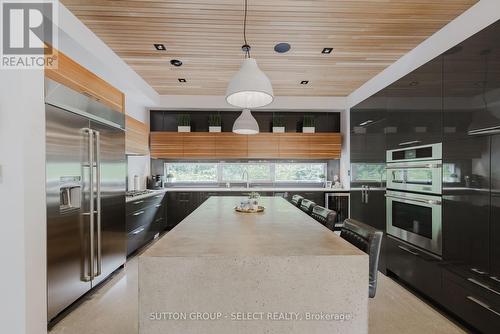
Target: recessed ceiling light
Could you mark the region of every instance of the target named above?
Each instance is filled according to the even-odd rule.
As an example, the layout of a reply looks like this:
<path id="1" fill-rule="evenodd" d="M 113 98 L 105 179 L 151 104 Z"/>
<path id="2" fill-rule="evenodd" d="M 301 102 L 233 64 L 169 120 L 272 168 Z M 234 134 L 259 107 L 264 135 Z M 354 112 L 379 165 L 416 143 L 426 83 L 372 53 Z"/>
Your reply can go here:
<path id="1" fill-rule="evenodd" d="M 302 85 L 306 85 L 310 82 L 308 80 L 304 80 L 299 83 Z"/>
<path id="2" fill-rule="evenodd" d="M 178 81 L 182 83 L 186 83 L 187 82 L 185 78 L 178 78 Z"/>
<path id="3" fill-rule="evenodd" d="M 333 50 L 333 48 L 329 47 L 327 47 L 323 49 L 322 52 L 324 54 L 330 54 Z"/>
<path id="4" fill-rule="evenodd" d="M 289 43 L 288 43 L 282 42 L 284 43 L 279 43 L 274 46 L 274 51 L 278 53 L 285 53 L 289 51 L 291 47 Z"/>
<path id="5" fill-rule="evenodd" d="M 182 61 L 176 59 L 172 59 L 170 62 L 171 65 L 178 67 L 182 65 L 183 64 Z"/>
<path id="6" fill-rule="evenodd" d="M 154 44 L 154 48 L 155 46 L 156 50 L 161 51 L 166 51 L 166 48 L 164 44 Z"/>

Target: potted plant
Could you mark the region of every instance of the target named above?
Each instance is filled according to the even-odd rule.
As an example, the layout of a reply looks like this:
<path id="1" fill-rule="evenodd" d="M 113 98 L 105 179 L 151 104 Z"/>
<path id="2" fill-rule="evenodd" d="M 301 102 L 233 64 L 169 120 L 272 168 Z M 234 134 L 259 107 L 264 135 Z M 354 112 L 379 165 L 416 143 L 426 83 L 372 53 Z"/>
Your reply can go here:
<path id="1" fill-rule="evenodd" d="M 273 123 L 272 132 L 275 133 L 284 133 L 285 131 L 285 127 L 284 120 L 283 116 L 279 115 L 273 115 Z"/>
<path id="2" fill-rule="evenodd" d="M 260 195 L 258 192 L 250 192 L 248 199 L 249 197 L 250 206 L 252 210 L 257 210 L 258 208 L 259 201 Z"/>
<path id="3" fill-rule="evenodd" d="M 310 115 L 305 115 L 303 121 L 302 133 L 315 133 L 315 123 L 314 116 Z"/>
<path id="4" fill-rule="evenodd" d="M 212 114 L 214 115 L 209 115 L 208 121 L 209 125 L 209 132 L 221 132 L 221 118 L 220 114 Z"/>
<path id="5" fill-rule="evenodd" d="M 173 181 L 174 177 L 175 176 L 171 173 L 168 173 L 166 176 L 167 182 L 169 182 L 169 183 Z"/>
<path id="6" fill-rule="evenodd" d="M 191 132 L 190 119 L 190 115 L 188 114 L 182 114 L 177 117 L 178 128 L 178 132 Z"/>

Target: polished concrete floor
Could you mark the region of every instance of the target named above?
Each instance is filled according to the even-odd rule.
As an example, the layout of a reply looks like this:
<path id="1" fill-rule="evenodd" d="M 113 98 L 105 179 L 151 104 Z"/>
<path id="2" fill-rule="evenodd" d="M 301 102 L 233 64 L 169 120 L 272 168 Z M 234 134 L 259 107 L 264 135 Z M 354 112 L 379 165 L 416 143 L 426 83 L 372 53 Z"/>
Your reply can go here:
<path id="1" fill-rule="evenodd" d="M 129 260 L 125 269 L 118 273 L 94 293 L 85 298 L 79 306 L 52 328 L 49 334 L 138 334 L 138 262 L 136 257 Z M 465 333 L 463 330 L 433 308 L 419 299 L 410 292 L 386 276 L 379 274 L 378 290 L 375 298 L 369 300 L 369 334 L 387 334 L 420 333 L 444 334 Z"/>

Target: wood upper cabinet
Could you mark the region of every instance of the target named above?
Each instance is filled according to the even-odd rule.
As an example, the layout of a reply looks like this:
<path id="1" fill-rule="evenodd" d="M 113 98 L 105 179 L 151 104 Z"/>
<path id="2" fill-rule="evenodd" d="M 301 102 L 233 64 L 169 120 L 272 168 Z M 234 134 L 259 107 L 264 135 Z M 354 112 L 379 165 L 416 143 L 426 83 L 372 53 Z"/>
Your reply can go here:
<path id="1" fill-rule="evenodd" d="M 248 135 L 235 134 L 231 132 L 224 133 L 216 133 L 216 158 L 248 158 Z"/>
<path id="2" fill-rule="evenodd" d="M 310 137 L 308 134 L 298 133 L 287 133 L 283 134 L 279 134 L 279 158 L 285 158 L 306 159 L 310 158 Z"/>
<path id="3" fill-rule="evenodd" d="M 58 50 L 58 65 L 57 69 L 45 68 L 45 76 L 76 91 L 88 96 L 92 97 L 115 110 L 122 112 L 124 112 L 124 94 L 120 91 L 61 52 Z"/>
<path id="4" fill-rule="evenodd" d="M 279 138 L 277 135 L 269 133 L 260 133 L 256 135 L 252 135 L 248 136 L 248 158 L 275 158 L 279 157 Z"/>
<path id="5" fill-rule="evenodd" d="M 188 134 L 183 136 L 183 158 L 199 158 L 214 157 L 216 154 L 216 137 L 214 133 L 196 132 Z"/>
<path id="6" fill-rule="evenodd" d="M 127 115 L 126 116 L 126 153 L 136 155 L 145 155 L 149 154 L 149 129 L 148 125 L 137 120 Z"/>
<path id="7" fill-rule="evenodd" d="M 317 133 L 309 135 L 310 155 L 310 159 L 329 159 L 333 157 L 340 157 L 341 153 L 341 133 Z"/>
<path id="8" fill-rule="evenodd" d="M 267 133 L 262 133 L 255 135 L 241 135 L 228 132 L 222 133 L 212 133 L 196 132 L 188 133 L 166 132 L 151 132 L 151 154 L 153 158 L 178 159 L 203 158 L 218 158 L 231 159 L 246 158 L 269 159 L 277 158 L 298 159 L 339 159 L 341 154 L 341 135 L 337 133 L 318 133 L 314 134 L 292 133 L 279 134 Z"/>
<path id="9" fill-rule="evenodd" d="M 150 132 L 150 138 L 151 156 L 154 158 L 159 158 L 174 159 L 183 158 L 183 138 L 181 134 L 174 132 Z"/>

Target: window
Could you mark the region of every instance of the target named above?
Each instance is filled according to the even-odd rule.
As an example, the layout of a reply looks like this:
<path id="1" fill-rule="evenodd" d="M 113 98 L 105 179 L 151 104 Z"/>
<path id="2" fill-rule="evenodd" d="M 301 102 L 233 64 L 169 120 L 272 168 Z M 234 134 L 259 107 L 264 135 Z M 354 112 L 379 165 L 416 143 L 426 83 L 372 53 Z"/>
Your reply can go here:
<path id="1" fill-rule="evenodd" d="M 242 183 L 247 181 L 245 173 L 248 173 L 248 181 L 251 183 L 295 183 L 299 182 L 306 183 L 319 183 L 324 182 L 327 171 L 327 164 L 322 162 L 308 163 L 282 162 L 277 163 L 273 162 L 237 162 L 233 163 L 219 162 L 208 163 L 188 162 L 175 162 L 173 163 L 164 163 L 165 175 L 170 175 L 170 182 L 175 183 Z"/>
<path id="2" fill-rule="evenodd" d="M 275 163 L 275 178 L 276 182 L 323 182 L 326 176 L 327 169 L 325 163 Z"/>
<path id="3" fill-rule="evenodd" d="M 222 182 L 246 182 L 246 176 L 244 175 L 245 171 L 248 173 L 248 180 L 256 182 L 272 182 L 271 164 L 267 163 L 261 163 L 257 164 L 253 163 L 221 163 L 222 173 Z"/>
<path id="4" fill-rule="evenodd" d="M 446 183 L 460 183 L 461 177 L 461 171 L 459 167 L 452 163 L 443 163 L 443 169 L 442 167 L 443 173 L 443 182 Z"/>
<path id="5" fill-rule="evenodd" d="M 165 171 L 168 178 L 169 173 L 172 178 L 172 182 L 184 182 L 188 183 L 193 182 L 197 182 L 201 183 L 206 182 L 217 182 L 218 178 L 217 163 L 166 163 L 165 166 Z"/>
<path id="6" fill-rule="evenodd" d="M 351 166 L 351 182 L 381 182 L 386 180 L 386 175 L 385 164 L 381 163 L 352 163 Z"/>

